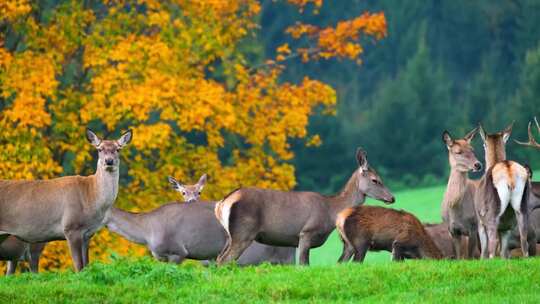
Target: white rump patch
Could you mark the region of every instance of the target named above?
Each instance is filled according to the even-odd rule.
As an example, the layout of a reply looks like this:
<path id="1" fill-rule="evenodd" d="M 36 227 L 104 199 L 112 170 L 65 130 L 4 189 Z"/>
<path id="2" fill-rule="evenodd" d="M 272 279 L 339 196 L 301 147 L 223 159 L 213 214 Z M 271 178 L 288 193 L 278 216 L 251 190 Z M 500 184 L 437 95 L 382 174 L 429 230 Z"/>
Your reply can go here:
<path id="1" fill-rule="evenodd" d="M 500 201 L 500 210 L 499 217 L 502 216 L 509 204 L 511 199 L 511 192 L 508 184 L 506 180 L 499 180 L 495 185 Z"/>

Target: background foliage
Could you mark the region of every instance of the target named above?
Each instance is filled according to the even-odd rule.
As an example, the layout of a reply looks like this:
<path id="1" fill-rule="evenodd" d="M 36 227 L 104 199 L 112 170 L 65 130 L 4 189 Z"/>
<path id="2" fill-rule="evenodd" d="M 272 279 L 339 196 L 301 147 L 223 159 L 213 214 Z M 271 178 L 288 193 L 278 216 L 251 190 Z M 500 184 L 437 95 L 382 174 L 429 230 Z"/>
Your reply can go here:
<path id="1" fill-rule="evenodd" d="M 265 33 L 260 29 L 261 2 L 253 0 L 223 1 L 170 0 L 39 1 L 5 0 L 0 3 L 0 143 L 0 177 L 4 179 L 46 179 L 61 175 L 92 174 L 95 169 L 95 153 L 83 136 L 86 125 L 106 137 L 114 138 L 127 128 L 133 128 L 134 136 L 131 145 L 122 152 L 121 183 L 117 206 L 132 210 L 149 210 L 178 197 L 167 185 L 166 176 L 171 175 L 184 182 L 195 181 L 203 173 L 209 173 L 210 181 L 203 194 L 205 199 L 218 199 L 236 187 L 250 185 L 288 190 L 295 186 L 294 166 L 289 162 L 294 156 L 290 140 L 311 146 L 321 144 L 317 134 L 307 135 L 308 118 L 315 113 L 332 114 L 335 110 L 336 92 L 329 84 L 298 74 L 298 79 L 286 80 L 283 76 L 288 60 L 298 58 L 303 62 L 334 58 L 358 61 L 364 52 L 363 42 L 371 43 L 386 37 L 386 19 L 382 13 L 360 12 L 350 18 L 323 25 L 297 22 L 281 30 L 296 43 L 275 45 L 276 53 L 266 56 L 260 45 Z M 112 253 L 143 255 L 146 250 L 109 233 L 105 228 L 91 242 L 91 259 L 103 258 Z M 42 264 L 46 268 L 66 267 L 71 263 L 65 242 L 56 242 L 47 246 Z M 322 1 L 290 0 L 279 4 L 298 12 L 319 12 L 322 6 Z"/>

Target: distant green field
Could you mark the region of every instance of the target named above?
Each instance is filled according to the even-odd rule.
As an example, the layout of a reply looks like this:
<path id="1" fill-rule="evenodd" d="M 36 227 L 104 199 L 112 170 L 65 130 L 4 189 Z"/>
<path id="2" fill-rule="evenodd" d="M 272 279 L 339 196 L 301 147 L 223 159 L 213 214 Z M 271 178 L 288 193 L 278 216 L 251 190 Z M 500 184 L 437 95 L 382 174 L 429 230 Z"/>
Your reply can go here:
<path id="1" fill-rule="evenodd" d="M 393 205 L 386 205 L 380 202 L 369 199 L 366 204 L 383 206 L 406 210 L 414 214 L 423 222 L 428 222 L 437 223 L 442 221 L 440 209 L 441 201 L 445 190 L 445 186 L 439 186 L 435 187 L 406 191 L 395 193 L 396 201 Z M 342 243 L 335 231 L 322 247 L 312 250 L 310 258 L 313 265 L 334 265 L 342 252 Z M 364 263 L 377 263 L 390 261 L 390 254 L 386 252 L 368 252 Z"/>

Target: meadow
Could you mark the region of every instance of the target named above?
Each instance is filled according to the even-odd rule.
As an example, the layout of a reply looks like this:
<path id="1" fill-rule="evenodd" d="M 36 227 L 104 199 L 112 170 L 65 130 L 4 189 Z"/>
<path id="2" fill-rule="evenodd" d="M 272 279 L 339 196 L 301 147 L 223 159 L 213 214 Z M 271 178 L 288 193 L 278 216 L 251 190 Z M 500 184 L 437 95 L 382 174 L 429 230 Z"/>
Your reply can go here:
<path id="1" fill-rule="evenodd" d="M 369 253 L 364 264 L 351 263 L 339 265 L 335 262 L 341 252 L 341 241 L 333 234 L 324 246 L 312 251 L 312 267 L 267 265 L 241 268 L 234 266 L 205 268 L 189 262 L 180 266 L 156 262 L 150 258 L 133 259 L 112 255 L 110 263 L 94 262 L 81 273 L 65 272 L 45 272 L 38 275 L 28 274 L 0 278 L 0 303 L 21 303 L 50 302 L 73 303 L 194 302 L 244 303 L 265 302 L 396 302 L 437 302 L 442 303 L 465 302 L 483 302 L 488 303 L 517 301 L 523 303 L 540 301 L 540 294 L 537 290 L 540 280 L 540 258 L 525 259 L 481 261 L 408 261 L 401 263 L 390 263 L 389 253 Z M 442 186 L 396 193 L 397 202 L 391 207 L 410 211 L 426 222 L 440 222 L 440 199 L 444 190 Z M 379 204 L 370 200 L 368 204 Z"/>

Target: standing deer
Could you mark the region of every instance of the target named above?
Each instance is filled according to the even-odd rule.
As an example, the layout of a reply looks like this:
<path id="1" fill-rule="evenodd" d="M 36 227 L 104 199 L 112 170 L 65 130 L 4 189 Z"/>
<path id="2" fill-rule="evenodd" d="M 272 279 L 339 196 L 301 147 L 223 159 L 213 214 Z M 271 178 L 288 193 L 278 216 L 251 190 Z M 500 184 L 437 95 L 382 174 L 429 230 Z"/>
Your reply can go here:
<path id="1" fill-rule="evenodd" d="M 368 250 L 378 251 L 383 250 L 392 251 L 392 260 L 397 261 L 402 260 L 406 257 L 419 258 L 443 259 L 443 255 L 425 229 L 421 222 L 412 214 L 404 211 L 374 206 L 358 206 L 345 209 L 337 215 L 336 226 L 343 243 L 343 252 L 338 262 L 347 262 L 354 254 L 354 261 L 362 262 Z"/>
<path id="2" fill-rule="evenodd" d="M 46 243 L 36 243 L 32 244 L 21 241 L 14 236 L 8 236 L 0 245 L 0 260 L 6 260 L 7 264 L 6 275 L 10 275 L 15 273 L 17 265 L 19 261 L 26 261 L 29 263 L 30 271 L 37 273 L 39 270 L 39 259 Z"/>
<path id="3" fill-rule="evenodd" d="M 508 245 L 506 239 L 510 237 L 512 230 L 517 223 L 519 231 L 521 248 L 523 256 L 527 257 L 529 248 L 527 239 L 528 227 L 528 201 L 530 180 L 528 170 L 517 162 L 506 160 L 505 145 L 511 135 L 512 123 L 504 131 L 488 135 L 480 125 L 480 134 L 484 143 L 486 165 L 487 169 L 479 184 L 475 197 L 475 207 L 479 222 L 479 234 L 481 245 L 481 258 L 495 257 L 498 241 L 498 233 L 502 234 L 501 251 L 503 258 L 508 258 L 506 245 Z"/>
<path id="4" fill-rule="evenodd" d="M 23 240 L 32 243 L 67 239 L 75 269 L 79 271 L 88 264 L 88 247 L 90 239 L 93 235 L 103 224 L 103 220 L 115 201 L 118 192 L 119 170 L 119 151 L 131 141 L 132 131 L 125 132 L 118 140 L 101 140 L 95 133 L 88 129 L 86 133 L 87 139 L 98 151 L 98 157 L 96 173 L 90 176 L 68 176 L 47 180 L 24 181 L 0 180 L 0 238 L 14 235 Z"/>
<path id="5" fill-rule="evenodd" d="M 236 260 L 254 239 L 265 244 L 292 247 L 298 247 L 300 264 L 309 264 L 309 249 L 321 246 L 334 229 L 337 214 L 346 208 L 357 205 L 362 204 L 367 196 L 389 203 L 395 202 L 394 196 L 384 185 L 380 177 L 368 164 L 366 154 L 362 149 L 358 149 L 356 156 L 358 167 L 354 172 L 341 192 L 333 196 L 327 196 L 314 192 L 288 192 L 256 188 L 239 188 L 228 195 L 216 205 L 215 212 L 216 216 L 227 232 L 228 242 L 226 246 L 219 256 L 217 262 L 221 264 Z"/>
<path id="6" fill-rule="evenodd" d="M 482 166 L 475 155 L 471 142 L 478 130 L 478 127 L 470 131 L 463 139 L 453 139 L 448 131 L 443 132 L 442 138 L 447 147 L 448 151 L 449 164 L 451 169 L 446 190 L 444 196 L 442 204 L 442 216 L 443 220 L 448 226 L 448 230 L 452 238 L 452 243 L 456 258 L 463 258 L 461 248 L 462 236 L 468 237 L 467 257 L 472 258 L 477 246 L 478 225 L 474 205 L 474 197 L 478 183 L 478 181 L 469 179 L 467 175 L 469 171 L 477 171 L 481 170 Z"/>
<path id="7" fill-rule="evenodd" d="M 147 213 L 132 213 L 113 207 L 110 214 L 106 220 L 106 225 L 108 229 L 131 241 L 148 247 L 154 257 L 161 261 L 180 263 L 186 258 L 198 260 L 214 260 L 226 244 L 226 233 L 214 215 L 215 202 L 199 202 L 200 193 L 207 179 L 204 174 L 196 185 L 182 185 L 176 179 L 169 177 L 169 181 L 175 190 L 181 193 L 185 200 L 183 204 L 176 202 L 165 204 Z M 293 264 L 295 259 L 295 252 L 294 248 L 268 246 L 259 243 L 253 242 L 239 260 L 239 265 L 252 265 L 267 262 L 275 264 Z"/>

